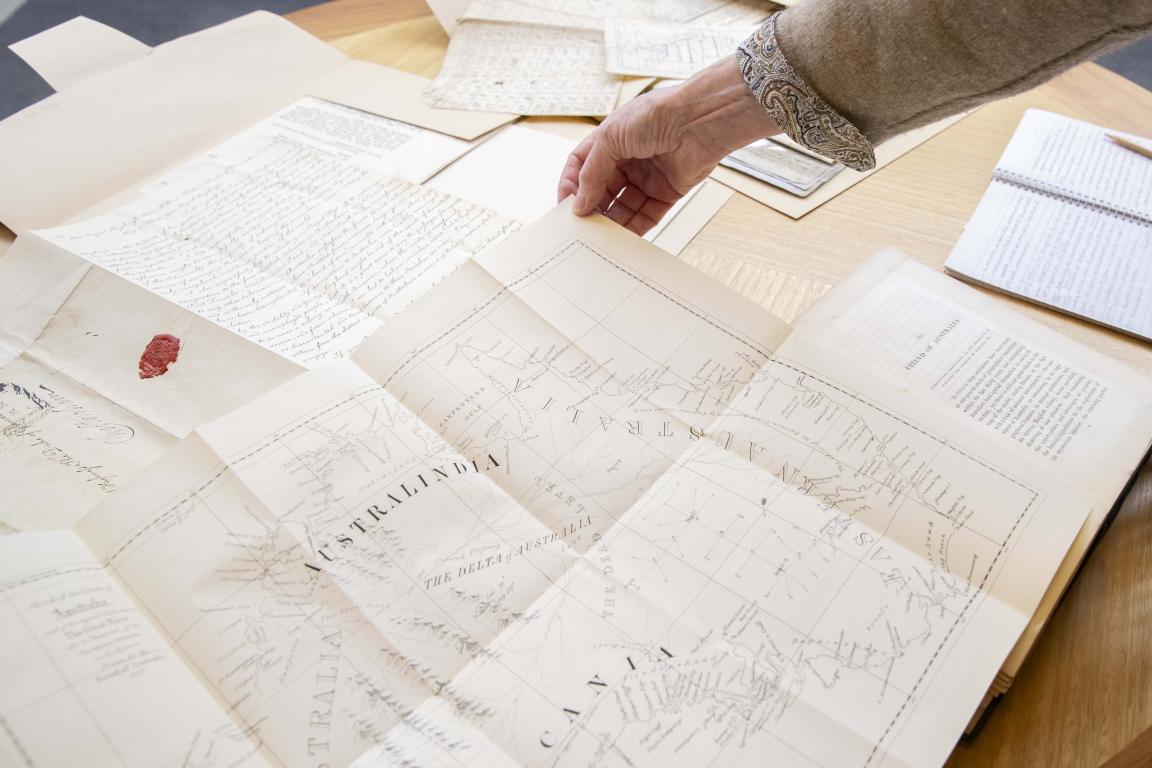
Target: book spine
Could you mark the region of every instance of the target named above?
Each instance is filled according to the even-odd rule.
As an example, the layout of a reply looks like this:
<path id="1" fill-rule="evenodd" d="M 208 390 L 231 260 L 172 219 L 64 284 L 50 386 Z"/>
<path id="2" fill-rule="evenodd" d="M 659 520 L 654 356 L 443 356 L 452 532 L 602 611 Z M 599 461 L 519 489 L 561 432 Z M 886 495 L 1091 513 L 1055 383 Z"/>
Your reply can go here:
<path id="1" fill-rule="evenodd" d="M 1040 181 L 1024 175 L 997 168 L 993 174 L 993 178 L 1007 184 L 1084 208 L 1147 227 L 1152 227 L 1152 214 L 1146 213 L 1124 206 L 1116 206 L 1093 196 Z"/>

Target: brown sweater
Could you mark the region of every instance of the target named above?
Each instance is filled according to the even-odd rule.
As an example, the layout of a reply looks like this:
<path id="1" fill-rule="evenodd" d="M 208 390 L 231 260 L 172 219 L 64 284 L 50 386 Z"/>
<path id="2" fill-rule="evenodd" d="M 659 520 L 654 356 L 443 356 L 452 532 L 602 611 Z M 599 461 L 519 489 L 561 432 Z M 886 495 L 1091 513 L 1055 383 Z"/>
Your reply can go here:
<path id="1" fill-rule="evenodd" d="M 805 0 L 779 15 L 775 29 L 780 52 L 803 81 L 873 143 L 985 102 L 1024 91 L 1093 56 L 1152 32 L 1152 0 Z"/>

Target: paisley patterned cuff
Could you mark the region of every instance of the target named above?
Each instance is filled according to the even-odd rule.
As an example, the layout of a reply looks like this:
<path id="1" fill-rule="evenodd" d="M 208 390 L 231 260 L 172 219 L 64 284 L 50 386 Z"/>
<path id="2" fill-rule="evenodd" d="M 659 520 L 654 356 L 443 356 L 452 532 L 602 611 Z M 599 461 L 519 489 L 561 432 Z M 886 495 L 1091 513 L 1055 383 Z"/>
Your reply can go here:
<path id="1" fill-rule="evenodd" d="M 775 27 L 778 14 L 774 14 L 751 36 L 738 46 L 737 57 L 742 75 L 752 93 L 781 129 L 791 138 L 811 151 L 833 159 L 858 172 L 875 168 L 875 159 L 871 143 L 854 125 L 833 109 L 802 80 L 786 60 L 776 40 Z"/>

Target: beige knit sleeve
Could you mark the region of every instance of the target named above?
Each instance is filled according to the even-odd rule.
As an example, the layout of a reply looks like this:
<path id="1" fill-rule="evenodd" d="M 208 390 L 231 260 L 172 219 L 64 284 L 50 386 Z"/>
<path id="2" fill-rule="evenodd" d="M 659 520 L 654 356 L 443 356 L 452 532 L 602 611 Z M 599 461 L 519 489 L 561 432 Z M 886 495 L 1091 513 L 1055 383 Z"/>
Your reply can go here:
<path id="1" fill-rule="evenodd" d="M 1024 91 L 1093 56 L 1152 32 L 1152 0 L 803 0 L 773 19 L 775 43 L 796 77 L 834 113 L 875 143 L 897 134 L 992 100 Z"/>
<path id="2" fill-rule="evenodd" d="M 753 95 L 781 130 L 803 146 L 817 153 L 836 160 L 853 169 L 863 171 L 875 167 L 875 157 L 869 140 L 852 124 L 820 97 L 791 66 L 781 51 L 776 36 L 776 22 L 781 14 L 775 14 L 737 48 L 737 59 L 743 78 Z"/>

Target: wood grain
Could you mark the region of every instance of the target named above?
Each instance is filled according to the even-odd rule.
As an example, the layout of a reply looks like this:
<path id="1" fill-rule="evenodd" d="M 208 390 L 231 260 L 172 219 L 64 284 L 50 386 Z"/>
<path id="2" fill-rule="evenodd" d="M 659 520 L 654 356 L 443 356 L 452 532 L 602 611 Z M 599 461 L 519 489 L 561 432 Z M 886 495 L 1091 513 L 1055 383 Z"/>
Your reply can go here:
<path id="1" fill-rule="evenodd" d="M 1043 108 L 1137 134 L 1146 133 L 1152 108 L 1152 94 L 1093 64 L 1085 64 L 1026 94 L 987 106 L 797 222 L 737 194 L 681 255 L 687 262 L 790 320 L 881 246 L 894 246 L 929 265 L 941 266 L 986 189 L 997 160 L 1026 108 Z M 1144 762 L 1113 762 L 1106 768 L 1131 768 L 1152 763 L 1152 636 L 1152 469 L 1146 466 L 1007 694 L 996 705 L 975 737 L 955 749 L 948 768 L 1097 768 L 1144 732 L 1131 754 Z M 430 77 L 438 71 L 448 39 L 419 0 L 337 0 L 288 17 L 349 54 Z M 1152 347 L 1132 338 L 1010 298 L 992 294 L 1038 320 L 1152 375 Z"/>
<path id="2" fill-rule="evenodd" d="M 1152 764 L 1152 727 L 1145 731 L 1131 744 L 1104 764 L 1100 768 L 1146 768 Z"/>

